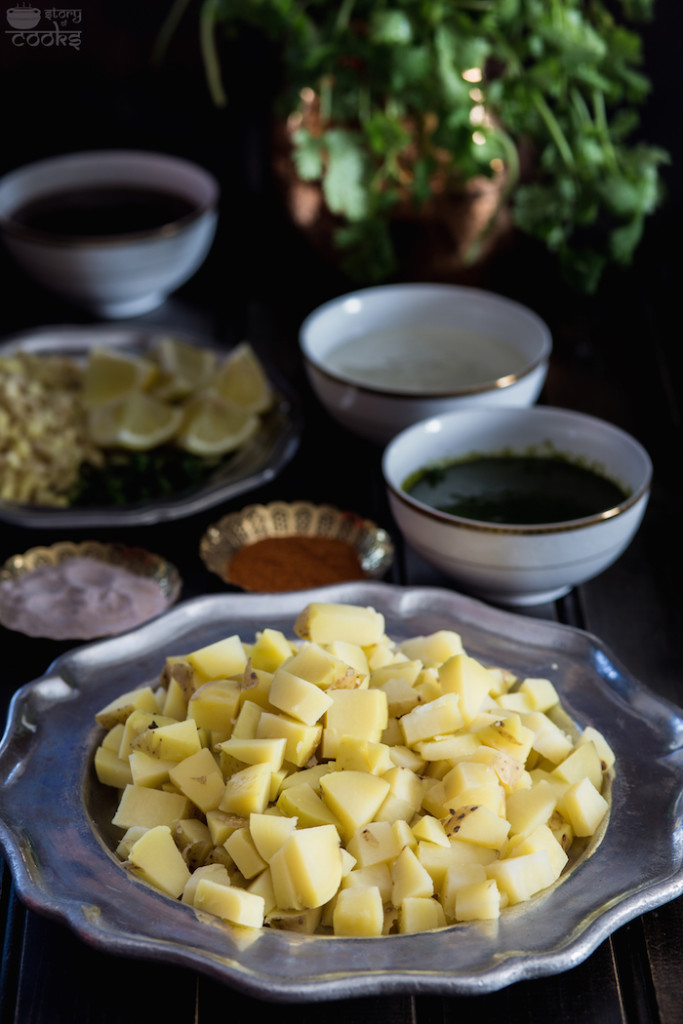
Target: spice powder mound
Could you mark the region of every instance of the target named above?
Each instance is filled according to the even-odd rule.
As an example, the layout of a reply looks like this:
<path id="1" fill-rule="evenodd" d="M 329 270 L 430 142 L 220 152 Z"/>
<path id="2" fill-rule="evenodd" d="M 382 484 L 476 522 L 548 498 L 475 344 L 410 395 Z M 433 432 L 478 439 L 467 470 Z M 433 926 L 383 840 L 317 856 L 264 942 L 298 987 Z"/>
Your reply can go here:
<path id="1" fill-rule="evenodd" d="M 280 536 L 260 539 L 238 550 L 231 559 L 227 568 L 227 576 L 230 581 L 248 590 L 266 592 L 292 591 L 347 581 L 363 579 L 364 575 L 357 550 L 349 543 L 340 539 L 317 536 Z"/>

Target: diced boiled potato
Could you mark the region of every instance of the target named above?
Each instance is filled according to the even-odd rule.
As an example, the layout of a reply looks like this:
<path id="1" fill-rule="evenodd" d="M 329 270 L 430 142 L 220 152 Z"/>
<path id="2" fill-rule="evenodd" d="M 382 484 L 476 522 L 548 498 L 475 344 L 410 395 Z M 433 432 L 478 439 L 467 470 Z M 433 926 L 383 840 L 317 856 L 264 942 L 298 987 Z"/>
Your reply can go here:
<path id="1" fill-rule="evenodd" d="M 368 675 L 367 662 L 361 647 L 355 649 L 360 652 L 361 661 L 358 655 L 354 655 L 351 645 L 345 644 L 350 654 L 365 667 L 360 671 L 351 664 L 331 653 L 329 645 L 325 648 L 316 643 L 305 643 L 301 649 L 289 659 L 283 667 L 289 672 L 314 684 L 323 690 L 332 687 L 353 689 L 360 685 Z"/>
<path id="2" fill-rule="evenodd" d="M 219 679 L 205 683 L 195 690 L 189 700 L 187 707 L 187 716 L 195 721 L 198 727 L 203 727 L 213 731 L 230 733 L 239 708 L 241 691 L 240 683 L 235 680 Z"/>
<path id="3" fill-rule="evenodd" d="M 221 761 L 225 769 L 238 764 L 252 764 L 263 763 L 268 764 L 272 772 L 278 771 L 282 766 L 286 750 L 286 741 L 285 737 L 261 738 L 253 737 L 241 738 L 232 736 L 227 740 L 216 745 L 216 750 L 221 756 Z"/>
<path id="4" fill-rule="evenodd" d="M 263 813 L 268 805 L 270 794 L 271 772 L 269 764 L 259 763 L 254 765 L 250 765 L 234 774 L 226 781 L 222 797 L 218 806 L 221 811 L 248 817 L 252 813 Z"/>
<path id="5" fill-rule="evenodd" d="M 245 879 L 250 880 L 262 872 L 267 867 L 267 862 L 260 854 L 256 847 L 249 828 L 245 827 L 234 831 L 225 841 L 224 846 L 240 872 Z"/>
<path id="6" fill-rule="evenodd" d="M 392 897 L 392 879 L 391 868 L 388 861 L 354 869 L 347 873 L 343 874 L 340 891 L 348 888 L 363 887 L 375 887 L 379 890 L 383 904 L 386 906 L 390 905 Z"/>
<path id="7" fill-rule="evenodd" d="M 129 761 L 120 758 L 116 752 L 102 745 L 96 749 L 94 760 L 95 772 L 100 783 L 118 789 L 124 789 L 126 785 L 134 782 Z"/>
<path id="8" fill-rule="evenodd" d="M 353 856 L 360 867 L 364 867 L 378 863 L 393 861 L 399 854 L 402 847 L 399 843 L 396 832 L 389 822 L 376 822 L 370 822 L 356 830 L 346 844 L 347 851 Z"/>
<path id="9" fill-rule="evenodd" d="M 296 829 L 270 860 L 270 868 L 277 904 L 280 909 L 299 909 L 319 907 L 328 902 L 336 894 L 341 882 L 342 868 L 339 835 L 334 825 L 324 825 L 303 829 Z"/>
<path id="10" fill-rule="evenodd" d="M 500 892 L 494 879 L 488 879 L 473 882 L 463 886 L 455 893 L 453 918 L 458 921 L 491 920 L 499 919 L 501 899 Z"/>
<path id="11" fill-rule="evenodd" d="M 259 717 L 256 733 L 257 738 L 282 738 L 286 739 L 285 756 L 286 760 L 298 767 L 305 766 L 315 752 L 320 742 L 323 730 L 321 725 L 308 725 L 284 715 L 264 711 Z"/>
<path id="12" fill-rule="evenodd" d="M 196 723 L 191 718 L 183 721 L 157 727 L 151 726 L 131 741 L 131 747 L 163 760 L 180 761 L 193 754 L 198 752 L 201 747 L 201 742 Z"/>
<path id="13" fill-rule="evenodd" d="M 512 834 L 519 833 L 527 834 L 547 822 L 554 812 L 557 801 L 557 794 L 552 785 L 543 779 L 528 789 L 521 789 L 508 795 L 506 813 Z"/>
<path id="14" fill-rule="evenodd" d="M 391 870 L 392 882 L 392 902 L 395 907 L 399 908 L 405 899 L 412 897 L 423 897 L 430 898 L 434 892 L 434 884 L 429 872 L 425 869 L 412 849 L 406 847 L 400 853 L 393 863 Z"/>
<path id="15" fill-rule="evenodd" d="M 457 694 L 459 698 L 459 707 L 464 723 L 469 724 L 477 714 L 491 703 L 490 692 L 493 682 L 490 672 L 474 658 L 462 652 L 452 656 L 439 666 L 438 673 L 442 691 Z"/>
<path id="16" fill-rule="evenodd" d="M 532 709 L 536 711 L 545 712 L 559 703 L 559 696 L 552 682 L 546 678 L 527 677 L 520 683 L 519 691 L 525 694 L 529 697 L 531 703 Z"/>
<path id="17" fill-rule="evenodd" d="M 300 826 L 305 827 L 326 824 L 332 824 L 341 830 L 341 824 L 333 811 L 314 789 L 310 784 L 303 783 L 298 785 L 293 785 L 282 790 L 277 800 L 277 806 L 282 814 L 297 818 Z"/>
<path id="18" fill-rule="evenodd" d="M 269 862 L 274 854 L 284 843 L 297 825 L 297 818 L 264 813 L 251 813 L 249 820 L 249 831 L 256 849 L 265 862 Z"/>
<path id="19" fill-rule="evenodd" d="M 250 651 L 250 658 L 252 666 L 256 669 L 272 673 L 293 654 L 293 648 L 291 643 L 280 630 L 266 628 L 257 634 L 256 639 Z"/>
<path id="20" fill-rule="evenodd" d="M 223 776 L 211 751 L 205 747 L 173 766 L 169 773 L 169 778 L 179 791 L 189 798 L 203 813 L 218 808 L 221 803 L 226 787 Z"/>
<path id="21" fill-rule="evenodd" d="M 233 924 L 253 928 L 262 927 L 264 918 L 264 900 L 262 896 L 234 886 L 226 886 L 208 877 L 204 877 L 199 880 L 194 896 L 194 906 L 198 909 L 208 912 Z"/>
<path id="22" fill-rule="evenodd" d="M 349 839 L 358 828 L 374 820 L 390 789 L 390 783 L 384 778 L 363 772 L 353 771 L 339 771 L 323 776 L 320 781 L 323 799 L 340 823 L 343 838 Z"/>
<path id="23" fill-rule="evenodd" d="M 170 769 L 175 766 L 178 762 L 161 759 L 139 750 L 132 750 L 127 759 L 132 782 L 136 785 L 157 788 L 168 781 Z"/>
<path id="24" fill-rule="evenodd" d="M 185 886 L 181 898 L 183 903 L 193 905 L 197 886 L 202 878 L 209 878 L 218 883 L 228 886 L 231 884 L 230 876 L 227 869 L 224 865 L 216 863 L 202 865 L 197 868 L 192 873 Z"/>
<path id="25" fill-rule="evenodd" d="M 388 721 L 388 713 L 386 696 L 382 691 L 375 689 L 329 690 L 332 703 L 325 713 L 324 723 L 322 754 L 324 758 L 335 758 L 341 738 L 346 735 L 375 742 L 380 742 Z"/>
<path id="26" fill-rule="evenodd" d="M 340 890 L 336 900 L 333 913 L 333 929 L 335 935 L 368 937 L 381 935 L 384 923 L 384 908 L 381 893 L 377 886 L 359 886 Z"/>
<path id="27" fill-rule="evenodd" d="M 499 850 L 503 847 L 510 830 L 510 824 L 506 819 L 499 816 L 483 805 L 463 806 L 455 810 L 444 823 L 446 831 L 449 836 L 457 836 L 460 840 Z"/>
<path id="28" fill-rule="evenodd" d="M 558 809 L 568 820 L 576 836 L 584 837 L 593 835 L 597 830 L 609 808 L 607 801 L 587 777 L 572 784 L 558 801 Z"/>
<path id="29" fill-rule="evenodd" d="M 438 900 L 427 897 L 407 897 L 402 902 L 399 909 L 399 933 L 416 933 L 440 928 L 446 926 L 446 918 L 442 907 Z"/>
<path id="30" fill-rule="evenodd" d="M 269 702 L 275 708 L 309 726 L 314 726 L 328 709 L 333 702 L 332 698 L 318 685 L 295 674 L 287 668 L 280 667 L 274 673 L 269 692 Z"/>
<path id="31" fill-rule="evenodd" d="M 367 772 L 377 775 L 382 775 L 393 767 L 390 747 L 384 743 L 370 741 L 353 736 L 343 735 L 339 740 L 336 757 L 336 765 L 339 770 L 354 770 Z"/>
<path id="32" fill-rule="evenodd" d="M 399 719 L 405 742 L 409 747 L 422 740 L 432 739 L 455 731 L 462 727 L 463 719 L 459 706 L 459 699 L 457 695 L 452 693 L 447 693 L 427 703 L 418 706 Z"/>
<path id="33" fill-rule="evenodd" d="M 112 822 L 116 826 L 126 829 L 135 825 L 141 825 L 148 829 L 160 825 L 166 825 L 173 828 L 181 818 L 189 817 L 191 810 L 190 801 L 181 794 L 129 784 L 124 789 Z"/>
<path id="34" fill-rule="evenodd" d="M 179 898 L 190 877 L 190 872 L 172 837 L 170 828 L 166 825 L 158 825 L 147 830 L 132 846 L 127 859 L 135 873 L 173 898 Z"/>
<path id="35" fill-rule="evenodd" d="M 568 783 L 575 783 L 587 777 L 598 791 L 602 784 L 602 762 L 593 740 L 586 740 L 581 744 L 577 745 L 571 753 L 554 769 L 552 774 L 557 778 Z"/>
<path id="36" fill-rule="evenodd" d="M 492 862 L 486 868 L 488 877 L 494 880 L 511 905 L 525 901 L 554 882 L 555 876 L 547 850 L 543 849 L 531 853 Z"/>
<path id="37" fill-rule="evenodd" d="M 461 636 L 453 630 L 443 629 L 427 635 L 415 636 L 400 643 L 397 648 L 402 654 L 411 659 L 417 659 L 425 666 L 438 666 L 442 664 L 454 655 L 463 652 Z"/>
<path id="38" fill-rule="evenodd" d="M 243 676 L 247 663 L 247 655 L 243 645 L 238 635 L 234 635 L 219 640 L 194 651 L 187 655 L 187 660 L 200 680 L 204 682 L 221 679 L 238 678 Z"/>
<path id="39" fill-rule="evenodd" d="M 482 727 L 477 732 L 477 736 L 482 743 L 489 745 L 508 754 L 523 764 L 525 763 L 531 750 L 534 738 L 534 733 L 523 725 L 518 714 L 510 714 Z"/>
<path id="40" fill-rule="evenodd" d="M 364 648 L 380 642 L 384 634 L 384 616 L 373 608 L 331 603 L 314 602 L 305 607 L 296 620 L 293 628 L 298 637 L 323 645 L 338 641 L 354 643 Z"/>
<path id="41" fill-rule="evenodd" d="M 95 718 L 98 724 L 105 729 L 110 729 L 118 723 L 124 723 L 133 710 L 140 709 L 152 712 L 159 712 L 156 695 L 150 686 L 144 686 L 128 692 L 116 698 L 95 714 Z"/>

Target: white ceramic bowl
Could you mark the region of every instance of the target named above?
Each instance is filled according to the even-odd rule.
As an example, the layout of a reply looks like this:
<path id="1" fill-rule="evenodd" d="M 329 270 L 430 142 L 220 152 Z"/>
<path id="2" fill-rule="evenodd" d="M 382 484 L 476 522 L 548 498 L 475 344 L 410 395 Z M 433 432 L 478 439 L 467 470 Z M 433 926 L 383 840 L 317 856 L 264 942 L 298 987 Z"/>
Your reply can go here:
<path id="1" fill-rule="evenodd" d="M 7 173 L 0 181 L 0 227 L 6 247 L 21 267 L 41 285 L 104 318 L 133 317 L 155 308 L 198 270 L 208 254 L 217 226 L 218 183 L 209 172 L 195 164 L 168 154 L 140 151 L 106 150 L 69 154 L 41 160 Z M 116 188 L 121 186 L 163 189 L 190 202 L 189 212 L 157 228 L 96 237 L 55 234 L 27 229 L 16 218 L 23 205 L 50 194 L 99 186 Z"/>
<path id="2" fill-rule="evenodd" d="M 648 453 L 634 438 L 610 423 L 573 411 L 541 406 L 525 409 L 508 408 L 458 411 L 432 418 L 406 429 L 387 446 L 381 461 L 390 507 L 403 537 L 426 561 L 454 579 L 463 589 L 492 602 L 507 605 L 532 605 L 555 599 L 609 567 L 630 544 L 642 520 L 649 497 L 652 467 Z M 405 480 L 421 469 L 477 454 L 526 453 L 550 449 L 597 471 L 617 483 L 629 494 L 627 498 L 603 513 L 571 521 L 530 526 L 492 524 L 442 513 L 413 498 L 404 489 Z"/>
<path id="3" fill-rule="evenodd" d="M 470 287 L 419 283 L 388 285 L 364 289 L 331 300 L 312 312 L 301 325 L 299 339 L 308 378 L 317 397 L 335 420 L 355 433 L 383 445 L 404 428 L 423 419 L 455 409 L 486 405 L 529 406 L 535 402 L 545 382 L 553 340 L 547 326 L 532 310 L 499 295 Z M 340 361 L 341 346 L 353 345 L 356 352 Z"/>

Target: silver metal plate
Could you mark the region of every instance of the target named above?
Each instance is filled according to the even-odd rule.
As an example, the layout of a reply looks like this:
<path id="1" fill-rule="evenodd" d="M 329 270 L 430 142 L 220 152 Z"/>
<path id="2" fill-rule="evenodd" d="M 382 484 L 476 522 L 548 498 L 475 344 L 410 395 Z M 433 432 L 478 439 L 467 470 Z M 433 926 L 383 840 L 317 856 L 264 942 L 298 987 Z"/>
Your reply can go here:
<path id="1" fill-rule="evenodd" d="M 632 677 L 597 638 L 575 629 L 502 611 L 446 590 L 370 582 L 279 595 L 235 594 L 201 597 L 177 605 L 160 618 L 122 637 L 86 644 L 60 657 L 44 675 L 15 693 L 0 751 L 0 838 L 21 897 L 31 908 L 67 923 L 86 942 L 113 953 L 178 964 L 203 972 L 247 993 L 271 1001 L 295 1002 L 403 992 L 452 995 L 486 993 L 523 979 L 559 973 L 581 963 L 613 931 L 635 917 L 676 897 L 683 889 L 681 806 L 683 714 Z M 239 930 L 169 899 L 126 872 L 112 853 L 112 797 L 95 780 L 91 759 L 102 734 L 94 721 L 95 712 L 116 695 L 157 677 L 167 655 L 182 653 L 235 632 L 248 642 L 267 625 L 291 635 L 297 613 L 312 599 L 370 605 L 384 613 L 388 635 L 401 638 L 450 627 L 459 631 L 469 654 L 525 675 L 549 676 L 557 686 L 565 709 L 580 726 L 591 724 L 603 731 L 618 758 L 605 834 L 557 884 L 527 903 L 503 910 L 499 921 L 460 924 L 433 932 L 368 939 L 300 935 L 268 929 Z"/>
<path id="2" fill-rule="evenodd" d="M 135 505 L 57 508 L 0 501 L 0 520 L 30 528 L 83 528 L 113 526 L 146 525 L 177 520 L 206 510 L 265 484 L 279 474 L 298 449 L 302 428 L 298 404 L 285 383 L 265 360 L 264 366 L 276 394 L 275 404 L 262 418 L 260 429 L 244 447 L 224 460 L 204 483 L 183 493 Z M 37 354 L 70 356 L 75 359 L 83 359 L 91 347 L 106 346 L 144 354 L 161 336 L 172 334 L 189 342 L 216 349 L 216 343 L 164 328 L 100 324 L 89 326 L 59 326 L 39 328 L 7 339 L 0 347 L 0 356 L 19 350 Z"/>

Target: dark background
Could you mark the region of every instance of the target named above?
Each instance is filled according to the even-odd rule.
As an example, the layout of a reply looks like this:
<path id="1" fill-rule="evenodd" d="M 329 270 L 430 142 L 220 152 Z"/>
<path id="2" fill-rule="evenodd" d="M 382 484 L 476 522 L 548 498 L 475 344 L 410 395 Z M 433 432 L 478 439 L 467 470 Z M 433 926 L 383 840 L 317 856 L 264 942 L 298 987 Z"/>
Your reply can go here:
<path id="1" fill-rule="evenodd" d="M 277 296 L 294 323 L 323 296 L 341 291 L 347 284 L 311 257 L 305 245 L 289 231 L 270 185 L 268 158 L 268 116 L 275 72 L 271 59 L 261 48 L 248 45 L 232 52 L 225 71 L 231 103 L 224 109 L 214 107 L 205 84 L 198 46 L 198 0 L 191 2 L 162 64 L 152 62 L 153 46 L 170 5 L 169 0 L 77 1 L 82 14 L 80 49 L 15 48 L 4 30 L 0 40 L 1 137 L 0 173 L 44 156 L 86 148 L 125 147 L 156 149 L 192 158 L 217 173 L 223 189 L 220 227 L 214 251 L 191 288 L 203 288 L 219 312 L 229 301 L 234 313 L 249 297 Z M 641 136 L 671 152 L 672 164 L 663 170 L 668 197 L 662 210 L 649 223 L 636 268 L 664 294 L 676 287 L 680 268 L 681 186 L 681 51 L 683 19 L 679 0 L 659 0 L 654 21 L 642 27 L 646 70 L 654 86 L 642 118 Z M 496 290 L 515 294 L 541 311 L 548 290 L 538 282 L 553 269 L 543 252 L 523 241 L 512 257 L 502 261 L 488 284 Z M 613 292 L 632 285 L 623 271 L 608 275 L 602 290 Z M 595 301 L 576 298 L 588 317 Z M 0 322 L 0 334 L 24 325 Z M 12 280 L 13 268 L 5 266 L 3 278 Z M 10 27 L 0 12 L 3 30 Z"/>

